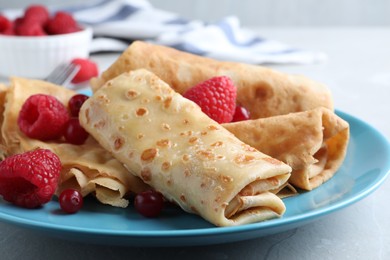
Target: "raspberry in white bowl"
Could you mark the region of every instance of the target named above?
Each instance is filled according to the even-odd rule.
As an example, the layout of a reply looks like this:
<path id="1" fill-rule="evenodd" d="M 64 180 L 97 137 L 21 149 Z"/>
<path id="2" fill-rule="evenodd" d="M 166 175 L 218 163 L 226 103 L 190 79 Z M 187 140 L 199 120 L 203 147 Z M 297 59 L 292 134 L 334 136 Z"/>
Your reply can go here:
<path id="1" fill-rule="evenodd" d="M 89 51 L 92 38 L 92 30 L 77 23 L 71 14 L 62 11 L 51 14 L 44 6 L 38 5 L 33 5 L 25 9 L 23 16 L 12 20 L 0 14 L 0 61 L 0 76 L 5 77 L 15 76 L 44 79 L 57 65 L 64 63 L 69 62 L 75 58 L 87 58 L 89 55 Z"/>

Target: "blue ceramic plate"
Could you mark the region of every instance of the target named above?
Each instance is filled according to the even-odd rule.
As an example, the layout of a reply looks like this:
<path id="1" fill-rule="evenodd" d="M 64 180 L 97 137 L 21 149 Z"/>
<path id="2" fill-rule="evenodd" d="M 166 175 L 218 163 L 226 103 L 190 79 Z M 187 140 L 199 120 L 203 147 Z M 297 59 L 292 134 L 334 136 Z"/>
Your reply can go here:
<path id="1" fill-rule="evenodd" d="M 161 217 L 154 219 L 146 219 L 137 214 L 132 207 L 125 209 L 114 208 L 110 206 L 101 205 L 93 199 L 88 200 L 82 210 L 76 214 L 68 215 L 61 213 L 58 202 L 53 200 L 40 209 L 30 210 L 16 207 L 0 200 L 0 219 L 4 221 L 61 238 L 92 243 L 140 246 L 175 246 L 216 244 L 255 238 L 288 230 L 302 225 L 350 205 L 358 201 L 368 195 L 381 185 L 389 173 L 390 167 L 390 147 L 388 141 L 383 136 L 370 126 L 356 118 L 341 112 L 337 112 L 340 116 L 349 122 L 351 127 L 351 137 L 347 155 L 343 165 L 334 177 L 317 189 L 284 200 L 287 210 L 282 218 L 263 222 L 233 227 L 215 227 L 197 216 L 185 213 L 177 208 L 166 208 Z"/>

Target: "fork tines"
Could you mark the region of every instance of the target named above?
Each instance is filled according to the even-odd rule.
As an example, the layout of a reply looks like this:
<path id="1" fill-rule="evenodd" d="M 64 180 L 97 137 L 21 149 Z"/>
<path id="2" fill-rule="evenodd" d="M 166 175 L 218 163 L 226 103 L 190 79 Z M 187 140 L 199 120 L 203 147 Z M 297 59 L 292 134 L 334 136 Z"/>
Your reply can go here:
<path id="1" fill-rule="evenodd" d="M 66 85 L 70 83 L 70 82 L 80 69 L 79 65 L 78 65 L 71 63 L 63 63 L 65 64 L 61 64 L 54 69 L 46 79 L 48 81 L 55 84 L 60 85 Z"/>

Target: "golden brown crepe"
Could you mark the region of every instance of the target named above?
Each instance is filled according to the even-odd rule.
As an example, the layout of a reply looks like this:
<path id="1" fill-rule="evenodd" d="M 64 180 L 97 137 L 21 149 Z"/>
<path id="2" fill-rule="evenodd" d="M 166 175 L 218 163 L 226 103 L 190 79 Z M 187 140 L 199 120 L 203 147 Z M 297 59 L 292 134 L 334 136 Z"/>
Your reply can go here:
<path id="1" fill-rule="evenodd" d="M 142 69 L 122 74 L 108 82 L 83 104 L 80 113 L 80 123 L 103 147 L 109 151 L 133 173 L 161 193 L 169 200 L 178 204 L 185 211 L 198 214 L 210 222 L 218 226 L 230 226 L 260 221 L 281 216 L 285 211 L 284 202 L 273 193 L 285 184 L 290 175 L 291 168 L 282 162 L 264 154 L 237 139 L 234 135 L 203 113 L 199 106 L 177 93 L 168 85 L 151 72 Z"/>
<path id="2" fill-rule="evenodd" d="M 294 196 L 298 194 L 298 192 L 296 188 L 288 182 L 285 183 L 285 184 L 280 187 L 276 190 L 272 191 L 281 199 Z"/>
<path id="3" fill-rule="evenodd" d="M 5 85 L 0 83 L 0 125 L 2 125 L 3 121 L 4 106 L 5 98 L 8 87 Z M 3 144 L 2 140 L 2 136 L 0 132 L 0 161 L 4 159 L 6 156 L 6 148 Z"/>
<path id="4" fill-rule="evenodd" d="M 69 99 L 76 94 L 74 91 L 42 81 L 17 78 L 12 78 L 10 87 L 6 94 L 5 108 L 4 113 L 4 120 L 1 129 L 1 134 L 3 138 L 3 143 L 7 150 L 7 155 L 20 153 L 40 147 L 49 149 L 56 153 L 61 160 L 63 168 L 61 174 L 61 181 L 58 188 L 57 193 L 61 192 L 64 188 L 75 188 L 81 191 L 84 196 L 91 193 L 95 195 L 100 202 L 120 207 L 126 207 L 128 202 L 124 195 L 129 192 L 139 192 L 147 187 L 140 179 L 128 173 L 124 167 L 106 151 L 91 137 L 82 145 L 73 145 L 60 140 L 56 141 L 44 142 L 29 138 L 22 133 L 19 128 L 17 123 L 17 119 L 20 110 L 26 99 L 34 94 L 40 93 L 52 95 L 62 102 L 66 106 Z"/>
<path id="5" fill-rule="evenodd" d="M 349 124 L 327 108 L 318 108 L 312 110 L 273 117 L 223 124 L 224 127 L 231 132 L 242 141 L 277 159 L 281 160 L 291 166 L 293 170 L 289 182 L 296 187 L 307 190 L 312 190 L 331 178 L 339 168 L 345 158 L 349 139 Z"/>
<path id="6" fill-rule="evenodd" d="M 318 107 L 325 107 L 333 110 L 333 102 L 331 94 L 326 86 L 302 76 L 285 74 L 265 67 L 231 62 L 223 62 L 183 52 L 167 47 L 149 44 L 141 41 L 136 41 L 131 44 L 112 65 L 97 78 L 92 80 L 91 84 L 95 90 L 102 86 L 107 81 L 125 72 L 141 68 L 145 68 L 155 74 L 181 94 L 191 87 L 214 76 L 223 75 L 231 77 L 237 87 L 237 103 L 248 109 L 253 119 L 309 110 Z"/>

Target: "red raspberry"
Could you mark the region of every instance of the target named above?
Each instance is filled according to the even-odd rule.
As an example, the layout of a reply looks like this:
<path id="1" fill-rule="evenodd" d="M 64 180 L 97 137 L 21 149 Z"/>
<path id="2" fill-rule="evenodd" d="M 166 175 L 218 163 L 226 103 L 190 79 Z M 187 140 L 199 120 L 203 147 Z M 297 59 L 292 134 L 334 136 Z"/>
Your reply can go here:
<path id="1" fill-rule="evenodd" d="M 50 18 L 46 25 L 46 29 L 47 33 L 52 35 L 61 34 L 65 34 L 79 31 L 81 30 L 77 23 L 71 14 L 70 14 L 66 12 L 61 12 L 61 11 L 56 13 L 54 17 Z"/>
<path id="2" fill-rule="evenodd" d="M 14 25 L 12 24 L 13 25 L 1 33 L 0 34 L 7 35 L 16 35 L 16 33 L 14 29 Z"/>
<path id="3" fill-rule="evenodd" d="M 23 17 L 19 17 L 14 20 L 14 25 L 15 27 L 19 26 L 24 22 L 24 18 Z"/>
<path id="4" fill-rule="evenodd" d="M 88 59 L 77 58 L 73 60 L 72 59 L 72 63 L 80 66 L 80 68 L 78 72 L 73 79 L 72 82 L 73 83 L 77 84 L 78 83 L 84 82 L 94 77 L 98 76 L 98 68 L 95 62 L 92 61 Z"/>
<path id="5" fill-rule="evenodd" d="M 219 123 L 226 123 L 231 121 L 233 117 L 235 111 L 236 101 L 236 88 L 230 78 L 226 76 L 218 76 L 205 81 L 187 90 L 183 95 L 185 97 L 193 101 L 199 105 L 204 113 L 208 115 L 211 118 Z"/>
<path id="6" fill-rule="evenodd" d="M 61 162 L 57 155 L 46 149 L 38 149 L 20 154 L 14 155 L 7 158 L 0 163 L 0 193 L 5 200 L 19 206 L 27 208 L 36 208 L 50 201 L 57 187 L 61 169 Z"/>
<path id="7" fill-rule="evenodd" d="M 45 6 L 41 5 L 30 5 L 25 11 L 24 16 L 24 20 L 28 21 L 30 23 L 37 23 L 41 25 L 45 25 L 49 19 L 49 12 L 47 8 Z"/>
<path id="8" fill-rule="evenodd" d="M 30 23 L 28 20 L 24 20 L 14 28 L 17 35 L 24 36 L 42 36 L 47 35 L 43 28 L 39 23 L 34 22 Z"/>
<path id="9" fill-rule="evenodd" d="M 6 34 L 6 32 L 12 30 L 13 26 L 12 22 L 6 17 L 2 15 L 0 15 L 0 34 Z"/>
<path id="10" fill-rule="evenodd" d="M 18 124 L 21 131 L 30 138 L 38 139 L 43 141 L 57 139 L 61 137 L 65 126 L 70 117 L 66 107 L 56 98 L 53 96 L 42 94 L 37 94 L 29 97 L 22 106 L 18 119 Z"/>

